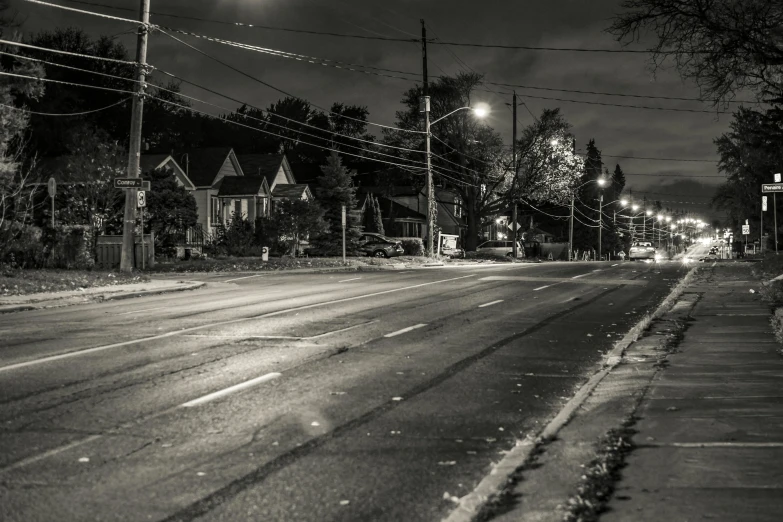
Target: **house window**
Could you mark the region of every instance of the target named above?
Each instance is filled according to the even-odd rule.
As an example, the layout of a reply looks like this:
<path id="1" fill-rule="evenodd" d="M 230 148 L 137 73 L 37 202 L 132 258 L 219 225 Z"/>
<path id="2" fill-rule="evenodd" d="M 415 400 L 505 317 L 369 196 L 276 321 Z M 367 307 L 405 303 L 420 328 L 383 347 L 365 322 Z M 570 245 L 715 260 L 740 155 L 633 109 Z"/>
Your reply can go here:
<path id="1" fill-rule="evenodd" d="M 268 198 L 263 197 L 256 200 L 256 217 L 266 217 L 268 214 Z"/>
<path id="2" fill-rule="evenodd" d="M 460 200 L 460 198 L 455 196 L 454 199 L 454 213 L 455 217 L 459 218 L 462 217 L 462 210 Z"/>
<path id="3" fill-rule="evenodd" d="M 211 199 L 211 226 L 217 226 L 221 221 L 220 202 L 218 197 L 213 196 L 209 199 Z"/>

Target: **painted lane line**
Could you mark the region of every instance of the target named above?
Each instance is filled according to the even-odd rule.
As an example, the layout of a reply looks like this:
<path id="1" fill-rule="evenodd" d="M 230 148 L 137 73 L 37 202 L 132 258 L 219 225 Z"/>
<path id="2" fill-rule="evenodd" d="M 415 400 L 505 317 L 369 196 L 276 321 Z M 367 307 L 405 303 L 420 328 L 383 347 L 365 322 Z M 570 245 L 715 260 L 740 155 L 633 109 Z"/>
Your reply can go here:
<path id="1" fill-rule="evenodd" d="M 478 308 L 486 307 L 499 303 L 503 302 L 505 300 L 499 299 L 501 300 L 498 300 L 483 304 L 478 306 Z"/>
<path id="2" fill-rule="evenodd" d="M 354 278 L 338 281 L 340 283 L 352 281 L 359 280 L 363 278 L 361 277 L 358 277 Z"/>
<path id="3" fill-rule="evenodd" d="M 542 290 L 549 287 L 554 286 L 551 284 L 543 286 L 533 289 L 533 291 L 537 291 Z"/>
<path id="4" fill-rule="evenodd" d="M 571 279 L 576 279 L 587 276 L 587 275 L 591 275 L 589 274 L 582 274 L 580 275 L 579 275 L 571 277 Z"/>
<path id="5" fill-rule="evenodd" d="M 611 267 L 614 267 L 620 265 L 618 264 L 612 264 Z"/>
<path id="6" fill-rule="evenodd" d="M 408 332 L 428 325 L 424 324 L 418 324 L 413 326 L 405 328 L 402 329 L 392 333 L 386 334 L 383 336 L 388 338 L 403 334 Z"/>
<path id="7" fill-rule="evenodd" d="M 164 308 L 166 307 L 155 307 L 157 308 L 152 308 L 139 310 L 124 312 L 116 314 L 117 315 L 126 315 L 140 313 L 159 310 Z"/>
<path id="8" fill-rule="evenodd" d="M 245 279 L 258 277 L 263 276 L 268 274 L 257 274 L 253 275 L 234 278 L 222 281 L 223 282 L 231 282 Z"/>
<path id="9" fill-rule="evenodd" d="M 200 405 L 225 396 L 257 385 L 277 378 L 281 376 L 281 373 L 273 372 L 226 388 L 206 395 L 196 399 L 181 404 L 180 407 L 184 408 L 188 408 Z"/>
<path id="10" fill-rule="evenodd" d="M 136 344 L 148 341 L 163 339 L 205 329 L 281 315 L 292 312 L 352 301 L 382 295 L 399 292 L 422 287 L 474 277 L 475 274 L 440 280 L 366 294 L 294 307 L 249 317 L 238 318 L 190 327 L 146 337 L 59 354 L 4 366 L 0 366 L 0 372 L 23 368 L 83 355 Z"/>
<path id="11" fill-rule="evenodd" d="M 77 440 L 67 444 L 27 458 L 20 460 L 0 469 L 0 473 L 2 473 L 23 467 L 47 458 L 64 452 L 68 450 L 99 439 L 104 436 L 100 434 L 95 434 L 82 439 Z"/>

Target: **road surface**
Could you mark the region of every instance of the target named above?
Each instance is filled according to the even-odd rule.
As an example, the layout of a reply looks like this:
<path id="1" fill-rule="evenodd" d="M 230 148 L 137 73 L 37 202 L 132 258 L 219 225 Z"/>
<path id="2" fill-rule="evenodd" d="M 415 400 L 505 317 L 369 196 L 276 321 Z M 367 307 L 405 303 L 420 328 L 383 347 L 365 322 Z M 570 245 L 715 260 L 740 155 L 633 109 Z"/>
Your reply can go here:
<path id="1" fill-rule="evenodd" d="M 510 264 L 331 274 L 207 276 L 208 286 L 195 291 L 0 316 L 0 519 L 7 521 L 58 520 L 233 520 L 294 521 L 440 520 L 454 508 L 453 498 L 468 494 L 516 440 L 537 432 L 565 403 L 602 361 L 602 357 L 643 315 L 658 305 L 689 268 L 678 262 Z"/>

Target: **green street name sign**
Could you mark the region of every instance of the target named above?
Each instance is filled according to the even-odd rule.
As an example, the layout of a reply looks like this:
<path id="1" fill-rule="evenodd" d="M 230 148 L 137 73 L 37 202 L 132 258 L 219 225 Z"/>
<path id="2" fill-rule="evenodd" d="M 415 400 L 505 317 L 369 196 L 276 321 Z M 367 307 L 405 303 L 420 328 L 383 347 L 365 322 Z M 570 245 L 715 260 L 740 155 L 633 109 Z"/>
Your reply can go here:
<path id="1" fill-rule="evenodd" d="M 777 192 L 783 192 L 783 183 L 775 183 L 771 184 L 762 184 L 762 193 Z"/>

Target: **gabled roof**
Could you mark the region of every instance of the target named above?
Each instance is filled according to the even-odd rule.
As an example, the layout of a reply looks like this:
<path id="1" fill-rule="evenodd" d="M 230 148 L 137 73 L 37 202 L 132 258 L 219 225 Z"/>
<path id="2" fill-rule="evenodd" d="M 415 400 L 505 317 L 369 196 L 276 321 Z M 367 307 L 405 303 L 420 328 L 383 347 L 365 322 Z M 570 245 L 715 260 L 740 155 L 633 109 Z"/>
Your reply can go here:
<path id="1" fill-rule="evenodd" d="M 265 178 L 260 177 L 238 176 L 222 177 L 218 192 L 218 196 L 245 196 L 268 195 L 269 193 Z"/>
<path id="2" fill-rule="evenodd" d="M 151 171 L 156 169 L 162 165 L 167 159 L 172 157 L 168 154 L 142 154 L 140 157 L 140 166 L 143 173 Z"/>
<path id="3" fill-rule="evenodd" d="M 424 222 L 426 221 L 426 216 L 412 209 L 387 198 L 382 196 L 378 196 L 380 206 L 383 219 L 388 219 L 392 216 L 396 219 L 409 219 Z M 389 205 L 391 202 L 391 214 L 389 211 Z"/>
<path id="4" fill-rule="evenodd" d="M 284 154 L 243 154 L 237 156 L 241 168 L 245 176 L 262 177 L 266 179 L 268 186 L 272 186 L 284 160 Z"/>
<path id="5" fill-rule="evenodd" d="M 304 184 L 277 184 L 272 192 L 272 196 L 276 198 L 290 198 L 301 199 L 303 196 L 312 197 L 308 185 Z"/>
<path id="6" fill-rule="evenodd" d="M 187 173 L 188 177 L 196 187 L 211 186 L 226 159 L 232 151 L 231 147 L 211 147 L 186 150 L 177 152 L 177 157 L 182 157 L 187 153 L 187 158 L 182 159 L 182 167 Z"/>

